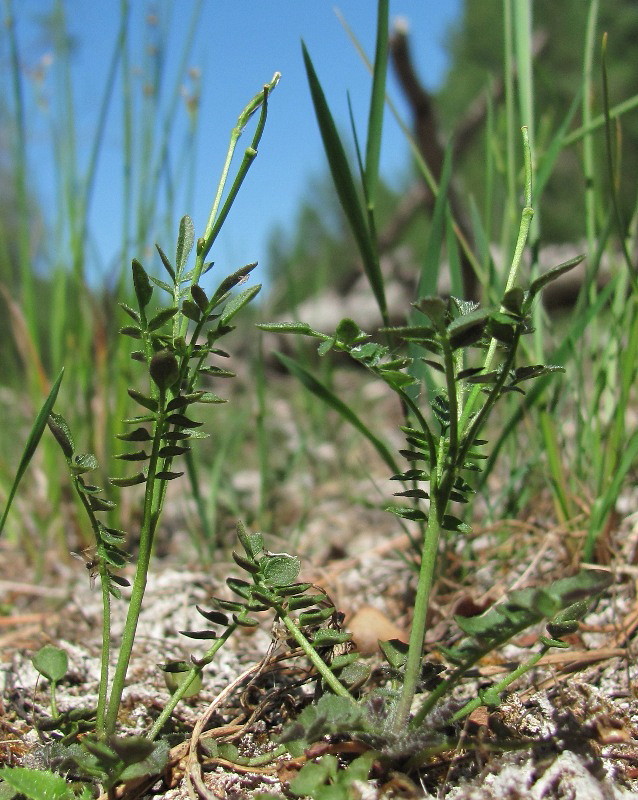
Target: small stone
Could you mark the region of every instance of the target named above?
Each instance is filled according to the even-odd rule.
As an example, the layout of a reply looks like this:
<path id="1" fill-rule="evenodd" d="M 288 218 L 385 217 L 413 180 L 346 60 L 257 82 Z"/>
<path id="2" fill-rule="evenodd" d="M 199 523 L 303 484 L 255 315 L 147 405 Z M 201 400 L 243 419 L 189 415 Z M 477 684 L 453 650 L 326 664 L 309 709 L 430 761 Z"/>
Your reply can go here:
<path id="1" fill-rule="evenodd" d="M 404 630 L 391 621 L 384 613 L 371 606 L 362 606 L 350 619 L 347 624 L 347 629 L 353 634 L 353 641 L 362 655 L 371 655 L 379 651 L 378 640 L 398 639 L 403 642 L 408 642 L 408 637 Z"/>

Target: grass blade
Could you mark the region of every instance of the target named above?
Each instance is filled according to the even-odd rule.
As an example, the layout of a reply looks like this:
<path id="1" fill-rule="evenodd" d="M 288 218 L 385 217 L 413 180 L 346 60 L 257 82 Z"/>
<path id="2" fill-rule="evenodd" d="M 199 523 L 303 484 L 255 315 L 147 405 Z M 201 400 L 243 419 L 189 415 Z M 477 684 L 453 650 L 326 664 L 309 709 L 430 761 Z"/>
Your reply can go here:
<path id="1" fill-rule="evenodd" d="M 629 471 L 635 466 L 638 455 L 638 430 L 630 438 L 622 457 L 616 468 L 612 480 L 604 493 L 595 500 L 591 515 L 583 553 L 583 560 L 590 563 L 594 557 L 595 548 L 598 537 L 603 529 L 606 519 L 614 506 Z"/>
<path id="2" fill-rule="evenodd" d="M 49 416 L 55 403 L 64 372 L 64 368 L 62 368 L 45 401 L 34 423 L 26 443 L 7 502 L 0 524 L 0 533 L 2 533 L 7 517 L 20 482 L 33 456 L 46 427 Z"/>
<path id="3" fill-rule="evenodd" d="M 559 348 L 547 358 L 548 362 L 562 367 L 566 362 L 569 354 L 592 320 L 596 317 L 609 301 L 615 287 L 616 280 L 611 280 L 594 303 L 577 316 Z M 514 431 L 522 418 L 537 402 L 553 377 L 549 375 L 538 379 L 525 395 L 524 400 L 511 415 L 507 423 L 503 425 L 502 432 L 494 444 L 490 455 L 486 462 L 480 478 L 480 487 L 484 486 L 504 443 Z"/>
<path id="4" fill-rule="evenodd" d="M 291 374 L 295 376 L 305 387 L 338 413 L 369 440 L 384 461 L 395 474 L 401 471 L 394 459 L 390 450 L 383 441 L 378 438 L 354 412 L 329 389 L 300 364 L 295 360 L 276 351 L 275 355 Z"/>
<path id="5" fill-rule="evenodd" d="M 366 199 L 368 206 L 368 213 L 372 213 L 375 206 L 375 201 L 378 178 L 384 108 L 385 104 L 385 92 L 388 56 L 388 26 L 389 4 L 388 0 L 380 0 L 378 8 L 376 49 L 374 63 L 373 79 L 368 126 L 368 133 L 366 151 L 365 184 Z"/>
<path id="6" fill-rule="evenodd" d="M 351 228 L 361 255 L 365 272 L 380 310 L 385 325 L 388 323 L 384 284 L 375 243 L 371 235 L 344 148 L 315 70 L 305 45 L 302 43 L 303 55 L 313 103 L 331 173 L 340 202 Z"/>
<path id="7" fill-rule="evenodd" d="M 439 185 L 439 190 L 432 215 L 431 226 L 425 255 L 419 277 L 417 295 L 417 300 L 437 294 L 438 285 L 441 263 L 441 251 L 445 233 L 446 211 L 448 207 L 447 194 L 452 174 L 452 148 L 450 143 L 446 149 L 441 177 Z"/>

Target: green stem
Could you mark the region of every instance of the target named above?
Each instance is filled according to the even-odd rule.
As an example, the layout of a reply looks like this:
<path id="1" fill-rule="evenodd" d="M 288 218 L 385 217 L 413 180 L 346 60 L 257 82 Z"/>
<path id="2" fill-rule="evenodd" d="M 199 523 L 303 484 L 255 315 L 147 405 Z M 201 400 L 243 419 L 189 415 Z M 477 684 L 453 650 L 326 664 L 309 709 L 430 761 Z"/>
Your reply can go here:
<path id="1" fill-rule="evenodd" d="M 535 666 L 550 649 L 548 645 L 543 645 L 540 651 L 533 656 L 492 687 L 491 691 L 498 693 L 502 692 L 515 681 Z M 450 722 L 456 722 L 462 719 L 484 704 L 483 700 L 480 695 L 470 701 L 453 715 Z"/>
<path id="2" fill-rule="evenodd" d="M 171 716 L 175 708 L 184 696 L 195 679 L 201 675 L 205 666 L 211 662 L 216 654 L 227 641 L 237 628 L 237 624 L 233 623 L 227 627 L 223 634 L 219 637 L 209 649 L 201 660 L 194 664 L 172 696 L 166 706 L 157 719 L 147 735 L 148 739 L 153 740 L 158 736 L 164 726 Z"/>
<path id="3" fill-rule="evenodd" d="M 105 732 L 104 722 L 109 674 L 109 667 L 111 643 L 111 607 L 109 586 L 110 578 L 107 565 L 102 559 L 99 551 L 102 540 L 102 536 L 99 523 L 91 506 L 89 498 L 82 489 L 84 485 L 81 476 L 73 475 L 73 484 L 83 506 L 90 521 L 94 538 L 98 547 L 99 570 L 102 599 L 102 638 L 100 680 L 98 694 L 98 701 L 96 713 L 96 728 L 98 735 L 103 736 Z"/>
<path id="4" fill-rule="evenodd" d="M 283 608 L 276 607 L 277 612 L 288 631 L 299 645 L 325 682 L 336 695 L 344 697 L 354 701 L 351 695 L 330 669 L 319 655 L 294 621 L 285 611 Z"/>
<path id="5" fill-rule="evenodd" d="M 596 251 L 596 198 L 594 181 L 595 167 L 594 141 L 591 132 L 583 135 L 583 164 L 585 200 L 585 223 L 589 254 L 591 259 Z M 599 10 L 599 0 L 591 0 L 587 22 L 585 45 L 585 54 L 583 64 L 583 97 L 582 112 L 583 126 L 586 130 L 591 125 L 593 114 L 594 91 L 592 78 L 596 28 Z M 588 292 L 590 300 L 594 300 L 595 284 L 593 280 Z"/>
<path id="6" fill-rule="evenodd" d="M 166 412 L 166 391 L 161 389 L 159 399 L 159 406 L 147 476 L 142 525 L 140 534 L 139 555 L 126 619 L 105 720 L 105 728 L 107 735 L 114 732 L 133 646 L 145 590 L 157 518 L 157 513 L 154 507 L 155 489 L 155 476 L 157 472 L 162 436 L 164 432 Z"/>
<path id="7" fill-rule="evenodd" d="M 110 650 L 111 640 L 111 609 L 109 585 L 109 577 L 104 564 L 100 563 L 100 578 L 102 598 L 102 633 L 101 666 L 96 719 L 96 731 L 99 737 L 106 735 L 105 718 L 109 673 Z"/>
<path id="8" fill-rule="evenodd" d="M 522 127 L 525 168 L 525 206 L 522 211 L 517 241 L 504 293 L 505 294 L 515 286 L 522 257 L 527 240 L 534 212 L 531 206 L 532 200 L 532 179 L 531 156 L 527 127 Z M 462 436 L 475 407 L 481 392 L 481 386 L 477 383 L 470 393 L 459 422 L 459 430 Z M 496 352 L 497 340 L 493 338 L 490 343 L 484 365 L 484 371 L 488 373 Z"/>
<path id="9" fill-rule="evenodd" d="M 408 650 L 408 654 L 401 693 L 395 712 L 392 729 L 397 734 L 404 730 L 408 722 L 411 707 L 421 673 L 423 647 L 425 636 L 428 606 L 436 562 L 441 528 L 436 504 L 437 487 L 430 485 L 431 498 L 428 523 L 423 543 L 421 563 Z"/>
<path id="10" fill-rule="evenodd" d="M 217 191 L 205 230 L 201 246 L 198 242 L 197 258 L 193 283 L 197 283 L 203 268 L 204 261 L 222 226 L 238 193 L 240 187 L 257 153 L 257 148 L 264 130 L 267 113 L 267 103 L 269 94 L 276 86 L 281 76 L 277 71 L 273 77 L 270 83 L 264 85 L 263 89 L 256 94 L 239 116 L 238 121 L 231 134 L 230 142 Z M 228 196 L 220 212 L 218 212 L 238 140 L 253 114 L 261 108 L 261 115 L 251 144 L 247 149 Z"/>

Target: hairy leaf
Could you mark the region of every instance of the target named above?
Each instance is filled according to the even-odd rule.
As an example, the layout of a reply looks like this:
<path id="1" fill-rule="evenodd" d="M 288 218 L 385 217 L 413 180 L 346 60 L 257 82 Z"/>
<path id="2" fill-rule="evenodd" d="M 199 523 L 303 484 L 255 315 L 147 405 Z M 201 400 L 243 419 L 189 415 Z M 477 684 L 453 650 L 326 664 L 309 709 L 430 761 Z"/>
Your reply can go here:
<path id="1" fill-rule="evenodd" d="M 176 252 L 176 259 L 177 273 L 179 274 L 183 271 L 194 244 L 194 228 L 192 220 L 188 215 L 185 215 L 180 222 Z"/>
<path id="2" fill-rule="evenodd" d="M 144 268 L 137 259 L 133 259 L 132 264 L 132 268 L 134 288 L 137 299 L 140 309 L 144 309 L 150 301 L 153 291 L 148 275 Z"/>

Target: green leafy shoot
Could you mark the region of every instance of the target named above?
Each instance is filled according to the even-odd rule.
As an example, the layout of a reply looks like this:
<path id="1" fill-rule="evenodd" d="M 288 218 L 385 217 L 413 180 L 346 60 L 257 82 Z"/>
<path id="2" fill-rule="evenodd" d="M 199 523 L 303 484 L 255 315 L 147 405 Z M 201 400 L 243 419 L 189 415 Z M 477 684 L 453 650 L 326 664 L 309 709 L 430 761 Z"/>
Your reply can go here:
<path id="1" fill-rule="evenodd" d="M 62 369 L 52 386 L 46 399 L 35 420 L 23 451 L 13 483 L 9 492 L 7 502 L 0 523 L 0 535 L 3 530 L 12 504 L 19 485 L 30 462 L 36 450 L 46 426 L 49 415 L 55 404 L 64 373 L 64 369 Z"/>

